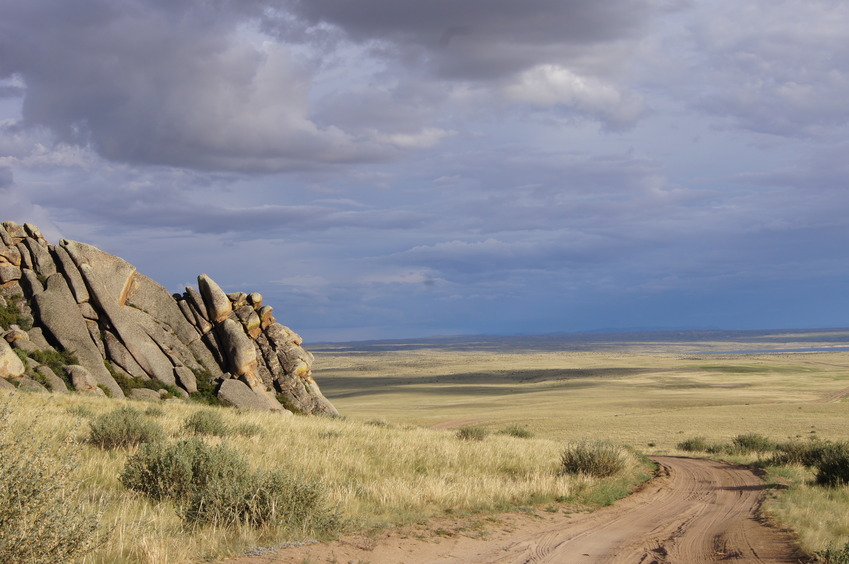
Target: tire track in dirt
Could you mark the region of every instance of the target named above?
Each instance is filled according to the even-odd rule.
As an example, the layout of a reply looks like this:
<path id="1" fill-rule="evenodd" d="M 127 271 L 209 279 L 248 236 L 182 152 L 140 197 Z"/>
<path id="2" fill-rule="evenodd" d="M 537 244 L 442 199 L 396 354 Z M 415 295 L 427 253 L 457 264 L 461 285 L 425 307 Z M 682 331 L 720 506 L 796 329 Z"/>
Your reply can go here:
<path id="1" fill-rule="evenodd" d="M 391 532 L 366 544 L 350 539 L 324 544 L 285 549 L 272 556 L 238 559 L 238 563 L 283 562 L 368 562 L 372 564 L 469 564 L 473 563 L 506 564 L 556 563 L 562 564 L 693 564 L 708 562 L 729 562 L 737 564 L 790 564 L 802 562 L 790 533 L 767 526 L 758 519 L 758 510 L 768 487 L 747 467 L 712 460 L 672 457 L 653 457 L 659 467 L 658 476 L 636 493 L 610 506 L 591 513 L 568 516 L 560 514 L 553 518 L 520 520 L 509 529 L 483 540 L 464 537 L 423 541 Z"/>

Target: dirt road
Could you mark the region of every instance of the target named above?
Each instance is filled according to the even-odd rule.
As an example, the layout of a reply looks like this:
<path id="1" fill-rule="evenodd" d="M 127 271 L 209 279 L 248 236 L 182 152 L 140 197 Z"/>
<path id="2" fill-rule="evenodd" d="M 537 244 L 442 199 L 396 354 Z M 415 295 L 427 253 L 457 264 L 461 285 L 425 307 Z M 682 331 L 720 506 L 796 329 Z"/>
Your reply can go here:
<path id="1" fill-rule="evenodd" d="M 802 561 L 796 554 L 791 534 L 762 525 L 755 515 L 767 486 L 750 470 L 736 465 L 700 459 L 655 457 L 660 467 L 659 475 L 640 491 L 607 508 L 591 513 L 567 515 L 562 514 L 506 517 L 501 527 L 481 540 L 460 535 L 447 538 L 433 535 L 424 539 L 414 538 L 407 533 L 389 532 L 378 537 L 344 539 L 331 543 L 288 548 L 270 556 L 237 559 L 240 564 L 267 562 L 286 563 L 352 562 L 373 564 L 466 563 L 651 564 L 694 564 L 706 562 L 762 563 L 797 563 Z"/>

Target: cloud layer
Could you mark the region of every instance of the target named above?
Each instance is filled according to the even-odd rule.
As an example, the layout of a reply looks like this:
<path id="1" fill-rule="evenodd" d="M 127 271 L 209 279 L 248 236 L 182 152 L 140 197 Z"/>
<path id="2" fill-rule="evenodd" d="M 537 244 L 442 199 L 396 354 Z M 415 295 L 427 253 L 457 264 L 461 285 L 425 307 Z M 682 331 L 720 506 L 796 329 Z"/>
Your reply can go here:
<path id="1" fill-rule="evenodd" d="M 637 326 L 738 327 L 845 325 L 838 304 L 844 304 L 849 170 L 846 163 L 849 82 L 848 7 L 832 1 L 693 2 L 682 0 L 423 2 L 411 0 L 218 0 L 214 1 L 100 0 L 11 0 L 0 5 L 0 193 L 4 218 L 38 223 L 50 234 L 92 242 L 129 260 L 176 291 L 200 272 L 210 272 L 224 287 L 258 289 L 286 310 L 285 321 L 317 340 L 454 333 L 549 332 Z"/>

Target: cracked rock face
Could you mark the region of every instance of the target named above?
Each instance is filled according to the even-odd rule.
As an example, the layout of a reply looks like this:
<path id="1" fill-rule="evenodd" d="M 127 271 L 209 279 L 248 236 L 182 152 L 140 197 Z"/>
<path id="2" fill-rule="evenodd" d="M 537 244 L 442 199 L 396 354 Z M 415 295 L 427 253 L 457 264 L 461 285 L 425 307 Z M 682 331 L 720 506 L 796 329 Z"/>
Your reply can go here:
<path id="1" fill-rule="evenodd" d="M 47 367 L 36 364 L 31 371 L 53 391 L 75 389 L 79 392 L 124 397 L 124 391 L 163 388 L 183 396 L 200 391 L 215 393 L 222 402 L 244 407 L 285 412 L 291 410 L 309 414 L 337 414 L 332 404 L 323 396 L 311 375 L 312 355 L 302 347 L 301 337 L 275 320 L 272 309 L 257 292 L 228 294 L 206 274 L 198 276 L 198 289 L 188 287 L 184 293 L 172 295 L 155 281 L 137 272 L 132 264 L 85 243 L 63 240 L 57 245 L 50 245 L 35 225 L 6 222 L 0 224 L 0 304 L 6 312 L 6 326 L 0 327 L 4 347 L 0 352 L 0 379 L 17 384 L 26 377 L 25 370 L 8 341 L 28 354 L 36 349 L 62 353 L 73 352 L 77 365 L 68 366 L 63 381 Z M 16 323 L 8 323 L 12 314 Z"/>

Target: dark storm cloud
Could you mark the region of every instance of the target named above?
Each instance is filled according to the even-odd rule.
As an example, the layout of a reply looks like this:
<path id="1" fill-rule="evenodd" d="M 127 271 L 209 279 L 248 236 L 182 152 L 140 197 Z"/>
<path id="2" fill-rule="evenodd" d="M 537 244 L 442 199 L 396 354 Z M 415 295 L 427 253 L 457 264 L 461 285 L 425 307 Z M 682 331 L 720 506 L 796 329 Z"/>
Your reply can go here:
<path id="1" fill-rule="evenodd" d="M 312 71 L 279 44 L 263 44 L 251 36 L 249 28 L 260 5 L 253 2 L 213 2 L 89 1 L 72 3 L 30 0 L 4 3 L 0 8 L 0 78 L 19 77 L 25 86 L 23 116 L 25 125 L 47 127 L 63 142 L 90 146 L 111 160 L 213 169 L 272 171 L 385 158 L 387 152 L 372 141 L 354 138 L 334 126 L 318 127 L 310 118 L 308 95 Z"/>
<path id="2" fill-rule="evenodd" d="M 353 2 L 342 0 L 302 0 L 287 3 L 292 12 L 312 26 L 326 24 L 335 27 L 354 42 L 373 42 L 375 50 L 388 57 L 395 57 L 399 52 L 405 64 L 425 65 L 441 76 L 457 79 L 497 79 L 542 63 L 565 63 L 576 64 L 604 61 L 620 42 L 638 37 L 660 3 L 648 0 L 614 0 L 603 2 L 592 2 L 553 0 L 462 2 L 451 0 L 368 0 Z M 292 21 L 285 19 L 278 26 L 283 36 L 291 29 Z"/>
<path id="3" fill-rule="evenodd" d="M 265 172 L 320 169 L 336 165 L 393 160 L 410 151 L 433 146 L 451 132 L 434 122 L 460 83 L 483 88 L 492 104 L 501 96 L 515 103 L 577 111 L 618 129 L 633 123 L 643 111 L 640 97 L 609 82 L 650 19 L 656 4 L 647 0 L 621 0 L 599 3 L 553 1 L 434 2 L 373 0 L 357 2 L 214 1 L 92 0 L 70 3 L 51 0 L 16 0 L 0 4 L 0 80 L 14 79 L 21 84 L 4 84 L 0 96 L 23 96 L 23 125 L 48 128 L 60 142 L 87 146 L 111 160 L 192 168 Z M 351 96 L 313 92 L 322 71 L 352 64 L 375 67 L 344 86 Z M 366 46 L 360 60 L 349 61 L 354 43 Z"/>

